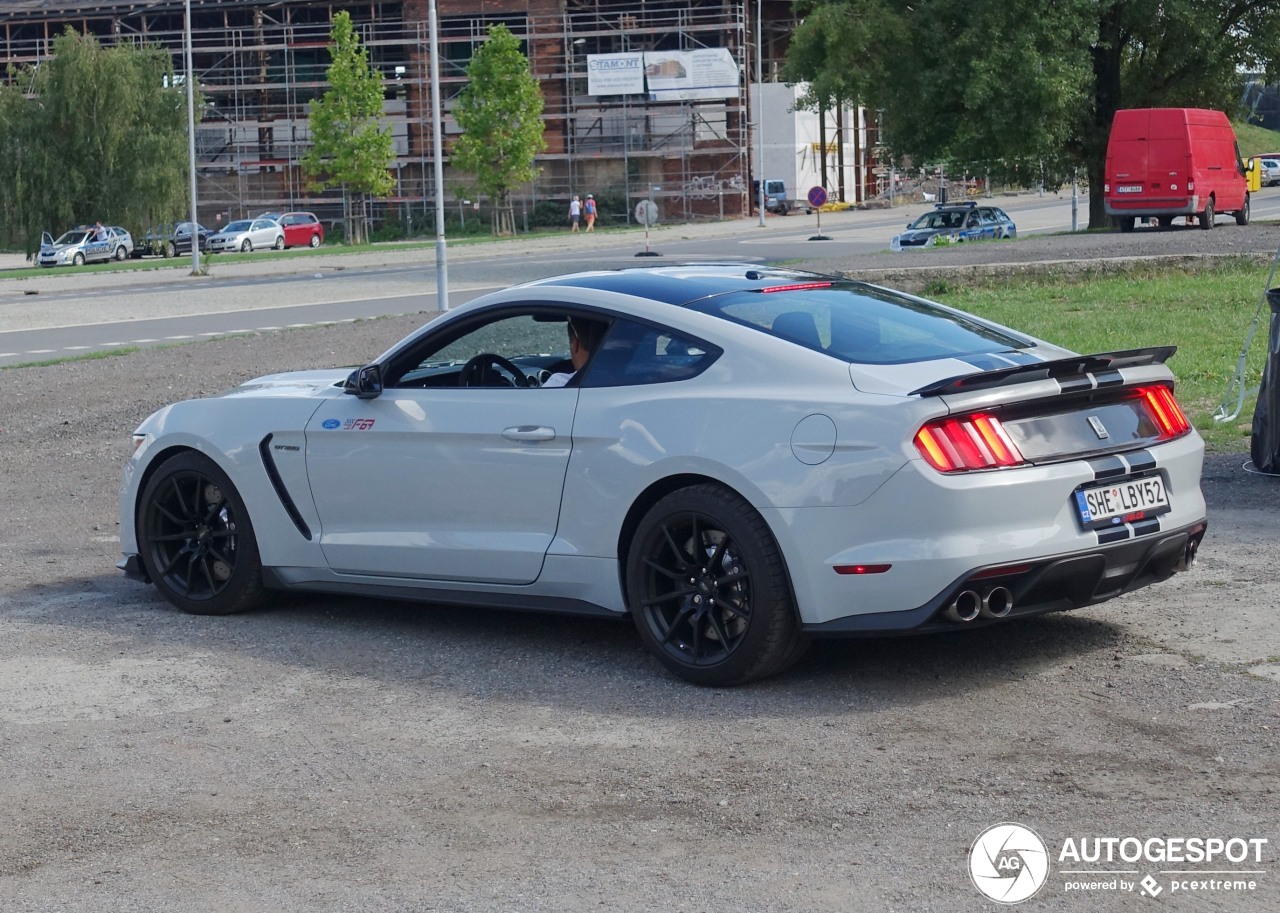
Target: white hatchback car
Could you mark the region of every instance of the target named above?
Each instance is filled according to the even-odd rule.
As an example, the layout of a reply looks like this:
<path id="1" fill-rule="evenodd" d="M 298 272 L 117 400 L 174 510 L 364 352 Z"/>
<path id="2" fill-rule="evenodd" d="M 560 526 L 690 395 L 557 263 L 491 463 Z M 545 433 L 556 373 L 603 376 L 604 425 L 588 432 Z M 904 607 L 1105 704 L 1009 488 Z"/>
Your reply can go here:
<path id="1" fill-rule="evenodd" d="M 237 220 L 231 222 L 208 237 L 207 248 L 209 252 L 218 252 L 233 251 L 248 252 L 258 249 L 283 249 L 285 245 L 284 231 L 278 222 L 264 217 L 250 220 Z"/>
<path id="2" fill-rule="evenodd" d="M 1082 356 L 934 302 L 860 282 L 748 265 L 706 265 L 588 273 L 543 280 L 491 294 L 442 315 L 364 367 L 269 374 L 215 397 L 165 406 L 137 428 L 121 491 L 121 568 L 190 613 L 225 614 L 261 605 L 270 589 L 310 590 L 619 617 L 630 614 L 644 642 L 669 669 L 698 684 L 731 685 L 778 673 L 799 658 L 809 638 L 959 630 L 1098 603 L 1189 568 L 1207 525 L 1199 482 L 1204 445 L 1174 401 L 1169 346 Z"/>

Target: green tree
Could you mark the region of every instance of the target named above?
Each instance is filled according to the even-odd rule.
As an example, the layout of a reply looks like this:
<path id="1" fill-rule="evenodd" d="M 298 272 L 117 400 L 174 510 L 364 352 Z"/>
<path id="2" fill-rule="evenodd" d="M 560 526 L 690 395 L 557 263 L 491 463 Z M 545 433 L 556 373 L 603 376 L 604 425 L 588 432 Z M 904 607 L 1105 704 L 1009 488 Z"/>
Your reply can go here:
<path id="1" fill-rule="evenodd" d="M 546 148 L 541 117 L 545 102 L 518 40 L 505 26 L 498 24 L 490 27 L 487 40 L 474 55 L 467 68 L 468 83 L 459 96 L 454 108 L 455 119 L 464 132 L 453 149 L 453 164 L 460 170 L 474 175 L 476 189 L 488 196 L 494 204 L 492 232 L 498 235 L 515 234 L 511 195 L 514 188 L 533 179 L 537 173 L 535 157 Z"/>
<path id="2" fill-rule="evenodd" d="M 54 40 L 52 58 L 15 74 L 11 85 L 0 87 L 0 214 L 5 243 L 33 252 L 43 230 L 56 234 L 73 224 L 101 221 L 138 230 L 181 213 L 188 199 L 185 88 L 176 84 L 170 55 L 161 48 L 129 45 L 104 47 L 92 36 L 80 35 L 69 29 Z"/>
<path id="3" fill-rule="evenodd" d="M 395 185 L 389 170 L 396 156 L 391 131 L 383 120 L 384 87 L 380 75 L 369 65 L 367 51 L 361 44 L 347 12 L 342 10 L 333 17 L 330 52 L 332 62 L 326 73 L 330 88 L 311 105 L 309 122 L 312 144 L 301 159 L 302 169 L 317 190 L 337 186 L 342 187 L 347 240 L 351 243 L 363 243 L 367 236 L 367 203 L 369 198 L 384 197 L 391 193 Z"/>
<path id="4" fill-rule="evenodd" d="M 1078 170 L 1088 175 L 1090 227 L 1106 226 L 1102 195 L 1106 143 L 1113 114 L 1120 108 L 1170 106 L 1213 107 L 1238 115 L 1242 70 L 1264 70 L 1272 79 L 1280 68 L 1280 0 L 1020 0 L 919 0 L 909 5 L 881 0 L 807 0 L 803 23 L 795 32 L 783 74 L 789 82 L 809 82 L 806 104 L 812 108 L 832 98 L 855 100 L 880 111 L 887 146 L 894 158 L 910 157 L 916 164 L 953 164 L 997 178 L 1058 184 Z"/>

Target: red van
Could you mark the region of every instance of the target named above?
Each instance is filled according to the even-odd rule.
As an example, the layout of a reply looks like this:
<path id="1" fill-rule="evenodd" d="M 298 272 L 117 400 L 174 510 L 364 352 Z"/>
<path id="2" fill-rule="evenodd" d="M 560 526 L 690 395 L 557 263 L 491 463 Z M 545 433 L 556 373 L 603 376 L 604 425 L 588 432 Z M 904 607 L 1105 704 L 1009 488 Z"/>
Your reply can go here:
<path id="1" fill-rule="evenodd" d="M 1195 221 L 1204 229 L 1212 229 L 1216 214 L 1233 214 L 1238 225 L 1249 224 L 1250 202 L 1246 177 L 1234 131 L 1225 114 L 1215 110 L 1184 108 L 1119 109 L 1114 115 L 1106 157 L 1104 196 L 1106 214 L 1115 219 L 1121 232 L 1132 231 L 1136 218 L 1168 227 L 1176 216 L 1185 216 L 1188 225 Z"/>

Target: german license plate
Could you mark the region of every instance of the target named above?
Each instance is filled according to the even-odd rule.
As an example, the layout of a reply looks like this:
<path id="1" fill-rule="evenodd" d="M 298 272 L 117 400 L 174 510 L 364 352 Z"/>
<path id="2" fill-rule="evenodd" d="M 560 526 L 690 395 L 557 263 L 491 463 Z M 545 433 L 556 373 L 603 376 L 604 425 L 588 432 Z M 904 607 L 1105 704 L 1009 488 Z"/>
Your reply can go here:
<path id="1" fill-rule="evenodd" d="M 1117 187 L 1117 193 L 1138 193 L 1142 192 L 1143 188 L 1141 185 L 1125 185 Z"/>
<path id="2" fill-rule="evenodd" d="M 1168 512 L 1171 508 L 1162 476 L 1153 475 L 1096 485 L 1080 489 L 1074 493 L 1076 503 L 1081 522 L 1086 529 L 1097 529 L 1122 523 L 1136 521 Z"/>

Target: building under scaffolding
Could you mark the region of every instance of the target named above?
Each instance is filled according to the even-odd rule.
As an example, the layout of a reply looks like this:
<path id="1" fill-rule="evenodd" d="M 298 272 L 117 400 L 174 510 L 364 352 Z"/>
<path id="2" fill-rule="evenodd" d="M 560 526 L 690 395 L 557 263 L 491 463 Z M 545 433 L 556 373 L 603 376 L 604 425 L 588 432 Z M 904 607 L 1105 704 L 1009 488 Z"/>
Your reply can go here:
<path id="1" fill-rule="evenodd" d="M 450 114 L 453 100 L 466 83 L 466 66 L 492 24 L 503 23 L 521 38 L 544 97 L 546 152 L 539 157 L 540 176 L 516 196 L 517 220 L 541 202 L 566 200 L 571 193 L 609 194 L 626 202 L 653 198 L 666 216 L 686 218 L 733 216 L 748 211 L 753 136 L 749 89 L 756 80 L 754 8 L 750 0 L 440 0 L 438 7 L 443 136 L 446 153 L 458 129 Z M 349 11 L 372 65 L 385 79 L 384 114 L 394 134 L 396 189 L 379 218 L 423 219 L 434 206 L 428 0 L 361 0 L 340 4 L 310 0 L 191 0 L 193 68 L 205 103 L 195 140 L 201 220 L 212 221 L 283 208 L 316 210 L 333 219 L 342 207 L 337 194 L 310 191 L 298 163 L 308 143 L 307 105 L 325 91 L 331 17 L 339 8 Z M 181 72 L 184 37 L 184 0 L 66 0 L 54 13 L 44 0 L 9 0 L 0 6 L 0 61 L 11 74 L 15 66 L 37 64 L 49 55 L 54 37 L 69 27 L 108 43 L 139 42 L 168 48 Z M 793 23 L 790 2 L 775 0 L 764 4 L 762 54 L 766 81 L 773 81 Z M 594 80 L 587 66 L 594 61 L 650 62 L 642 90 Z M 709 56 L 720 71 L 733 70 L 712 89 L 695 81 L 681 88 L 685 68 Z M 446 157 L 443 196 L 465 219 L 466 176 L 451 172 Z M 657 76 L 671 76 L 674 89 L 665 94 L 652 90 Z"/>

